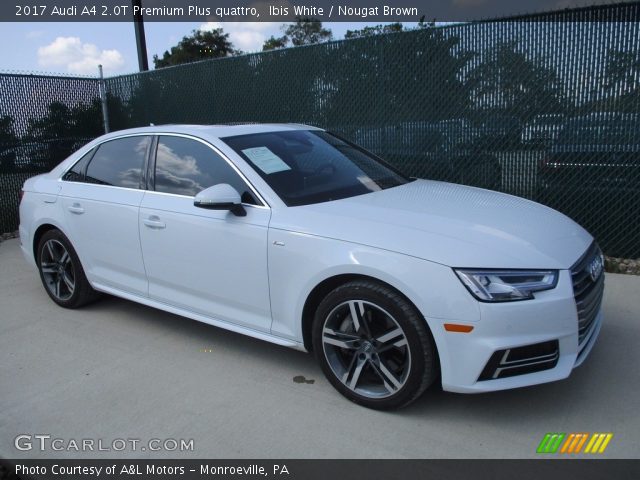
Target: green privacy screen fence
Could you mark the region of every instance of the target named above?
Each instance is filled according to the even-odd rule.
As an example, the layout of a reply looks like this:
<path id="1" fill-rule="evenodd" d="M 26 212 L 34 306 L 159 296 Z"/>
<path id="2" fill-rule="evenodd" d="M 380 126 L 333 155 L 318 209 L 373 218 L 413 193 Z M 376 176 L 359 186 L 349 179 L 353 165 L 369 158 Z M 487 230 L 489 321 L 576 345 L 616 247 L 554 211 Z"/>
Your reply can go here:
<path id="1" fill-rule="evenodd" d="M 17 230 L 18 221 L 17 204 L 19 190 L 26 179 L 38 173 L 48 171 L 76 148 L 102 133 L 102 121 L 97 80 L 92 78 L 53 77 L 36 75 L 0 74 L 0 233 Z"/>
<path id="2" fill-rule="evenodd" d="M 413 176 L 463 183 L 503 191 L 535 200 L 565 212 L 592 232 L 608 255 L 640 258 L 640 3 L 625 4 L 549 13 L 514 19 L 431 28 L 222 59 L 106 79 L 110 125 L 113 130 L 143 125 L 173 123 L 295 122 L 322 126 L 364 146 Z M 95 82 L 85 79 L 86 87 L 78 88 L 71 79 L 51 78 L 52 98 L 43 93 L 35 100 L 41 110 L 26 109 L 25 102 L 7 103 L 19 94 L 10 90 L 12 83 L 36 81 L 30 77 L 0 77 L 0 114 L 14 118 L 15 143 L 28 150 L 8 168 L 13 173 L 34 167 L 35 157 L 50 165 L 62 160 L 62 151 L 78 139 L 100 135 L 102 120 Z M 29 152 L 34 122 L 43 122 L 40 158 Z M 3 229 L 15 228 L 15 217 L 2 213 Z M 65 116 L 52 110 L 54 100 L 66 108 Z M 67 139 L 57 152 L 53 146 Z"/>

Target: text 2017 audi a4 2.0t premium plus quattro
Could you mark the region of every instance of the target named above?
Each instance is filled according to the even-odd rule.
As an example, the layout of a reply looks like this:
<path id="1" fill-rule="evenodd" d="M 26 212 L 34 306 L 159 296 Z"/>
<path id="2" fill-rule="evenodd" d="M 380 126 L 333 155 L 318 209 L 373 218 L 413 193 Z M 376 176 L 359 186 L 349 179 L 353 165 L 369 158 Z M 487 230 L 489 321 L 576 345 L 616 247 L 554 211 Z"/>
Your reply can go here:
<path id="1" fill-rule="evenodd" d="M 342 395 L 364 406 L 382 409 L 400 407 L 418 398 L 438 377 L 447 392 L 483 392 L 527 386 L 566 378 L 588 356 L 602 326 L 603 255 L 592 237 L 572 220 L 549 208 L 524 199 L 477 188 L 406 177 L 362 148 L 321 129 L 301 125 L 175 126 L 145 127 L 111 133 L 90 142 L 48 173 L 25 181 L 20 207 L 20 239 L 25 256 L 38 269 L 47 294 L 60 306 L 75 308 L 95 299 L 100 291 L 278 344 L 314 352 L 328 380 Z"/>

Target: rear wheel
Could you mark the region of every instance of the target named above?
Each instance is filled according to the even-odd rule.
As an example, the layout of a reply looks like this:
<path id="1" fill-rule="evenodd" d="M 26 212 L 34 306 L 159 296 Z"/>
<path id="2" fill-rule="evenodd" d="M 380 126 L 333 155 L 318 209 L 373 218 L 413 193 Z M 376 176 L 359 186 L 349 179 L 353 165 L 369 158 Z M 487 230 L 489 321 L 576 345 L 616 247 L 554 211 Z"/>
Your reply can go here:
<path id="1" fill-rule="evenodd" d="M 58 230 L 50 230 L 43 235 L 38 245 L 37 252 L 37 263 L 41 279 L 46 291 L 54 302 L 65 308 L 76 308 L 95 300 L 100 295 L 91 286 L 87 280 L 78 257 L 70 242 L 64 234 Z"/>
<path id="2" fill-rule="evenodd" d="M 389 409 L 402 407 L 417 399 L 433 382 L 437 374 L 436 351 L 433 339 L 422 316 L 408 300 L 393 289 L 373 281 L 357 280 L 334 289 L 320 304 L 315 315 L 313 331 L 313 348 L 325 375 L 335 388 L 347 398 L 366 407 L 378 409 Z"/>

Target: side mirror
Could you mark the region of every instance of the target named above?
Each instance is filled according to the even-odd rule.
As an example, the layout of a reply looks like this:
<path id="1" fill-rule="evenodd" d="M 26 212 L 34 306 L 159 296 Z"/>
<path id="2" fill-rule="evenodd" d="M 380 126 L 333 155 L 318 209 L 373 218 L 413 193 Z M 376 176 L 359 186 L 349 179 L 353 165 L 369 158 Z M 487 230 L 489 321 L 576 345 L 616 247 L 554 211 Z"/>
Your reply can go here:
<path id="1" fill-rule="evenodd" d="M 246 216 L 246 211 L 241 203 L 241 197 L 237 190 L 228 184 L 217 184 L 199 192 L 194 199 L 194 206 L 201 208 L 213 210 L 228 210 L 236 216 Z"/>

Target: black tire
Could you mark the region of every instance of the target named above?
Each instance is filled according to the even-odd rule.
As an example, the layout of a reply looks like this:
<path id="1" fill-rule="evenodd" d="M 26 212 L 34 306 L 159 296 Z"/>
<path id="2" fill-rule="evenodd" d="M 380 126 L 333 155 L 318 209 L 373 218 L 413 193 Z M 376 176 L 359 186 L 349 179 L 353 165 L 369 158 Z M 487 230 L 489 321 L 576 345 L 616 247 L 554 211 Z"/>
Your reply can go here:
<path id="1" fill-rule="evenodd" d="M 76 252 L 67 237 L 61 231 L 53 229 L 46 232 L 39 241 L 37 248 L 37 265 L 44 288 L 47 293 L 54 302 L 60 306 L 73 309 L 87 304 L 99 298 L 100 294 L 93 289 L 88 281 Z M 64 252 L 68 253 L 68 257 L 64 256 Z"/>
<path id="2" fill-rule="evenodd" d="M 438 373 L 437 352 L 433 338 L 423 317 L 403 295 L 386 285 L 371 280 L 355 280 L 338 287 L 327 295 L 316 310 L 312 334 L 313 349 L 323 371 L 330 383 L 344 396 L 355 403 L 374 409 L 385 410 L 403 407 L 418 399 L 434 381 Z M 352 320 L 355 311 L 358 327 Z"/>

